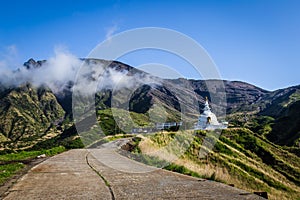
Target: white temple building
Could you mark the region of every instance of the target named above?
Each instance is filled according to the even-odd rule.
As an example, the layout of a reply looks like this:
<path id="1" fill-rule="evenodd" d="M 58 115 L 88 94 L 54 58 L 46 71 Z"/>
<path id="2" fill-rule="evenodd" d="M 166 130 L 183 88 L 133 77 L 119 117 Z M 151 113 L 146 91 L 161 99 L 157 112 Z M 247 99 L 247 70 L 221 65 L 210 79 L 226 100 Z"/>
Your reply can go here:
<path id="1" fill-rule="evenodd" d="M 199 115 L 198 121 L 195 126 L 194 129 L 197 130 L 209 130 L 222 129 L 226 129 L 228 126 L 228 122 L 225 122 L 219 123 L 215 114 L 211 112 L 209 105 L 207 97 L 206 100 L 205 105 L 203 113 Z"/>

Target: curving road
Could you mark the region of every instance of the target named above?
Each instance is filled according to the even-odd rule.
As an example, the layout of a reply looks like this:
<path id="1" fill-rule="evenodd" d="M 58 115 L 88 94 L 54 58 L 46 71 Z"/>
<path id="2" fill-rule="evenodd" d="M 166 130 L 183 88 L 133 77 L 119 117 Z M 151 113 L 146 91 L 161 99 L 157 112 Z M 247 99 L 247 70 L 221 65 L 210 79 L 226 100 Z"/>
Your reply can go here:
<path id="1" fill-rule="evenodd" d="M 72 150 L 50 158 L 34 167 L 15 184 L 7 193 L 5 200 L 13 200 L 22 199 L 26 200 L 37 199 L 73 199 L 147 199 L 240 199 L 264 199 L 256 195 L 216 182 L 199 179 L 160 169 L 156 169 L 134 161 L 120 155 L 115 151 L 116 143 L 112 143 L 99 149 L 82 149 Z M 129 173 L 129 171 L 134 172 L 140 173 Z"/>

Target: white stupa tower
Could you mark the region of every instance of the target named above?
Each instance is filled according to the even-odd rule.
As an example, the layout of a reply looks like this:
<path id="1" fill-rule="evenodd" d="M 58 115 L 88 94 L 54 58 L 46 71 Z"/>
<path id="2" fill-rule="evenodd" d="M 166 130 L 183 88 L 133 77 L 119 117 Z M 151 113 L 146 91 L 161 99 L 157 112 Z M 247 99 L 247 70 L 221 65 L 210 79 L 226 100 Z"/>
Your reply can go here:
<path id="1" fill-rule="evenodd" d="M 228 122 L 219 123 L 215 114 L 212 112 L 209 106 L 208 99 L 206 96 L 206 100 L 204 109 L 203 113 L 199 116 L 197 124 L 195 126 L 195 130 L 208 130 L 223 129 L 227 128 L 228 124 Z"/>

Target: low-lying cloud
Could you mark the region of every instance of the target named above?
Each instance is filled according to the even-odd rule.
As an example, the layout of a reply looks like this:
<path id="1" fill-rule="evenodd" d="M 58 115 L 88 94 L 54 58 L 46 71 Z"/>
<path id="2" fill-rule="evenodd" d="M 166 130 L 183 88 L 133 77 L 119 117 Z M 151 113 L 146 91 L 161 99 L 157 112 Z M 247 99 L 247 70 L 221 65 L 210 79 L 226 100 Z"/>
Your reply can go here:
<path id="1" fill-rule="evenodd" d="M 15 87 L 27 83 L 31 83 L 34 87 L 46 86 L 50 88 L 54 93 L 58 93 L 64 90 L 68 86 L 75 84 L 77 91 L 84 94 L 85 93 L 90 94 L 102 89 L 108 89 L 117 90 L 124 87 L 129 88 L 134 86 L 138 82 L 157 82 L 153 77 L 143 74 L 135 74 L 133 73 L 129 76 L 127 75 L 128 71 L 124 70 L 117 70 L 108 66 L 110 63 L 106 61 L 93 59 L 89 60 L 80 59 L 66 50 L 55 50 L 54 56 L 47 59 L 48 61 L 40 62 L 41 66 L 39 64 L 33 63 L 27 67 L 23 66 L 19 66 L 17 70 L 11 70 L 11 66 L 7 63 L 3 61 L 0 61 L 0 83 L 7 87 Z"/>
<path id="2" fill-rule="evenodd" d="M 30 83 L 37 87 L 44 85 L 54 90 L 54 92 L 58 90 L 60 86 L 61 86 L 70 81 L 74 80 L 74 78 L 78 69 L 81 65 L 82 61 L 81 61 L 69 52 L 56 50 L 54 56 L 50 58 L 45 62 L 42 63 L 42 66 L 37 66 L 33 64 L 29 64 L 29 68 L 23 66 L 19 66 L 17 70 L 11 70 L 12 67 L 5 61 L 0 62 L 2 63 L 0 71 L 0 75 L 1 77 L 0 82 L 5 86 L 19 86 L 26 83 Z"/>

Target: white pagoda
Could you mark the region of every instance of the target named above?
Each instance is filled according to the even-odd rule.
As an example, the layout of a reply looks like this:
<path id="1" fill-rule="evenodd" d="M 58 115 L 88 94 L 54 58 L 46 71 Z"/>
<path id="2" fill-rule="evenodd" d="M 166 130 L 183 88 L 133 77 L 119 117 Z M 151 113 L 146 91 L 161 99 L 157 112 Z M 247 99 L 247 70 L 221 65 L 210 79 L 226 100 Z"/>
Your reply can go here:
<path id="1" fill-rule="evenodd" d="M 222 129 L 226 129 L 228 126 L 228 122 L 225 122 L 219 123 L 215 114 L 212 112 L 211 111 L 211 110 L 209 106 L 208 99 L 206 96 L 206 100 L 204 109 L 203 113 L 199 115 L 198 121 L 195 126 L 194 129 L 197 130 L 209 130 Z"/>

